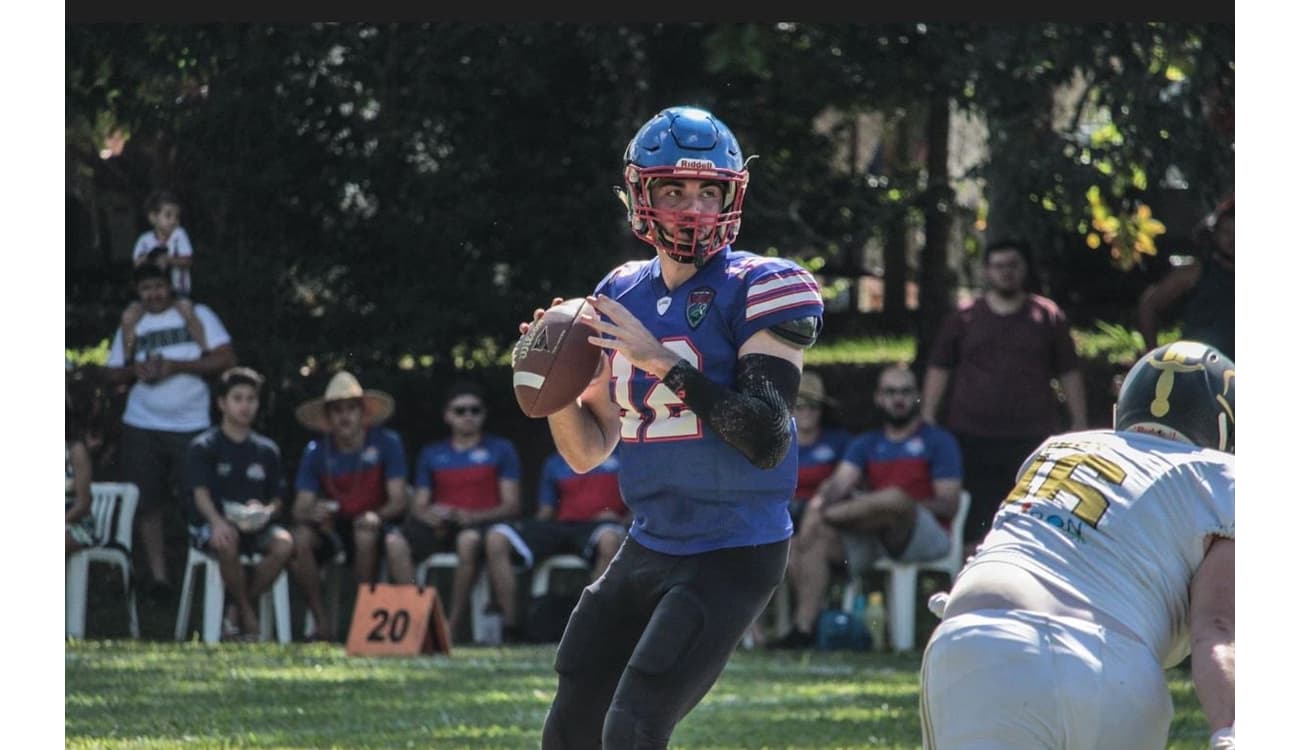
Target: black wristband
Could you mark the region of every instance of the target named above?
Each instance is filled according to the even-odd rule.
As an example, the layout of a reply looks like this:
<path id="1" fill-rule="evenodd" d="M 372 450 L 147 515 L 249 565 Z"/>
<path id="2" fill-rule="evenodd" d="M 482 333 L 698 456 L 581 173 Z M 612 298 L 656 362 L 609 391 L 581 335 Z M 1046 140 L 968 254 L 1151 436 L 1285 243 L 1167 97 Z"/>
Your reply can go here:
<path id="1" fill-rule="evenodd" d="M 711 380 L 698 369 L 690 364 L 687 360 L 681 358 L 665 375 L 662 381 L 668 387 L 688 406 L 702 418 L 712 411 L 713 406 L 724 394 L 726 390 Z"/>

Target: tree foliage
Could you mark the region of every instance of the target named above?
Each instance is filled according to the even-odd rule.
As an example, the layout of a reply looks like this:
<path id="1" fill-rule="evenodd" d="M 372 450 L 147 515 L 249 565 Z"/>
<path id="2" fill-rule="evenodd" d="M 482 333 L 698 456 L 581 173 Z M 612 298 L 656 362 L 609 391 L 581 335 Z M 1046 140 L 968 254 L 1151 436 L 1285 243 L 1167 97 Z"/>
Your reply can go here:
<path id="1" fill-rule="evenodd" d="M 583 294 L 618 260 L 644 256 L 612 195 L 626 138 L 658 107 L 696 103 L 722 113 L 755 160 L 741 246 L 800 257 L 813 268 L 858 269 L 864 245 L 894 226 L 945 228 L 936 215 L 955 217 L 963 237 L 976 231 L 1027 236 L 1053 258 L 1093 243 L 1130 267 L 1159 235 L 1149 222 L 1128 233 L 1102 230 L 1146 217 L 1147 193 L 1173 180 L 1209 204 L 1232 183 L 1231 131 L 1232 27 L 1167 24 L 623 24 L 320 24 L 71 25 L 67 26 L 67 152 L 101 189 L 124 192 L 138 204 L 150 190 L 166 186 L 180 193 L 197 250 L 196 295 L 218 307 L 240 340 L 241 355 L 283 376 L 341 363 L 440 367 L 506 351 L 518 320 L 551 297 Z M 936 174 L 926 162 L 928 114 L 945 105 L 989 119 L 989 158 L 969 175 Z M 889 133 L 912 145 L 885 159 L 844 159 L 856 149 L 854 116 L 880 113 Z M 987 204 L 972 210 L 953 203 L 950 180 L 982 179 Z M 931 271 L 925 300 L 946 300 L 955 277 Z M 120 158 L 101 159 L 97 151 L 114 136 L 127 142 Z"/>

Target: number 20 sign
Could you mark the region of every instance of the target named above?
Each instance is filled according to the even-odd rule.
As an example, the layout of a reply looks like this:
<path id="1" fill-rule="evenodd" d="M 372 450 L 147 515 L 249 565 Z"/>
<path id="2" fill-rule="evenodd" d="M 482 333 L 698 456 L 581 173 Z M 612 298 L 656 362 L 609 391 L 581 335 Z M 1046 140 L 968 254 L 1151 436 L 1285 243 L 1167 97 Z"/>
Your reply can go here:
<path id="1" fill-rule="evenodd" d="M 431 586 L 422 587 L 406 584 L 362 584 L 359 588 L 346 646 L 347 654 L 353 656 L 406 656 L 427 653 L 442 653 L 450 655 L 450 641 L 439 597 L 435 588 Z"/>

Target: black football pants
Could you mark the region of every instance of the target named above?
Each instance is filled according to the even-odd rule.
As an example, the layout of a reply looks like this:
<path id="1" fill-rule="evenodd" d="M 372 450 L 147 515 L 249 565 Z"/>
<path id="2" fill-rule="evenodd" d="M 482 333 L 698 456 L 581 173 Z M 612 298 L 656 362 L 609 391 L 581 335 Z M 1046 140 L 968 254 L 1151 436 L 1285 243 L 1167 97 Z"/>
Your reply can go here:
<path id="1" fill-rule="evenodd" d="M 584 590 L 558 646 L 555 665 L 560 681 L 543 730 L 543 750 L 606 748 L 622 750 L 665 748 L 675 725 L 708 693 L 747 629 L 766 606 L 782 578 L 788 557 L 789 541 L 678 556 L 654 553 L 628 536 L 603 576 Z"/>

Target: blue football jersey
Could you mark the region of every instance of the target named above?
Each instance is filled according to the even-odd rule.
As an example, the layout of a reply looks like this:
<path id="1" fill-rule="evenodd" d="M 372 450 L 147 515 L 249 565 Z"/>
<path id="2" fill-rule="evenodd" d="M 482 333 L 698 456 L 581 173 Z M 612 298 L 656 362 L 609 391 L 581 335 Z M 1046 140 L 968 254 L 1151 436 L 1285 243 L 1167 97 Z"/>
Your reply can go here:
<path id="1" fill-rule="evenodd" d="M 614 352 L 609 386 L 612 400 L 622 409 L 620 487 L 634 518 L 629 534 L 644 546 L 666 554 L 690 554 L 724 548 L 771 543 L 790 537 L 793 528 L 787 507 L 797 485 L 798 451 L 792 448 L 777 467 L 762 471 L 717 435 L 658 378 L 636 368 L 622 355 Z M 732 250 L 728 246 L 679 288 L 669 291 L 663 281 L 659 258 L 626 263 L 610 272 L 594 290 L 622 303 L 665 345 L 724 388 L 733 389 L 738 350 L 755 332 L 804 316 L 822 317 L 823 306 L 818 285 L 809 273 L 791 261 Z M 790 421 L 791 446 L 796 444 L 793 416 Z"/>

